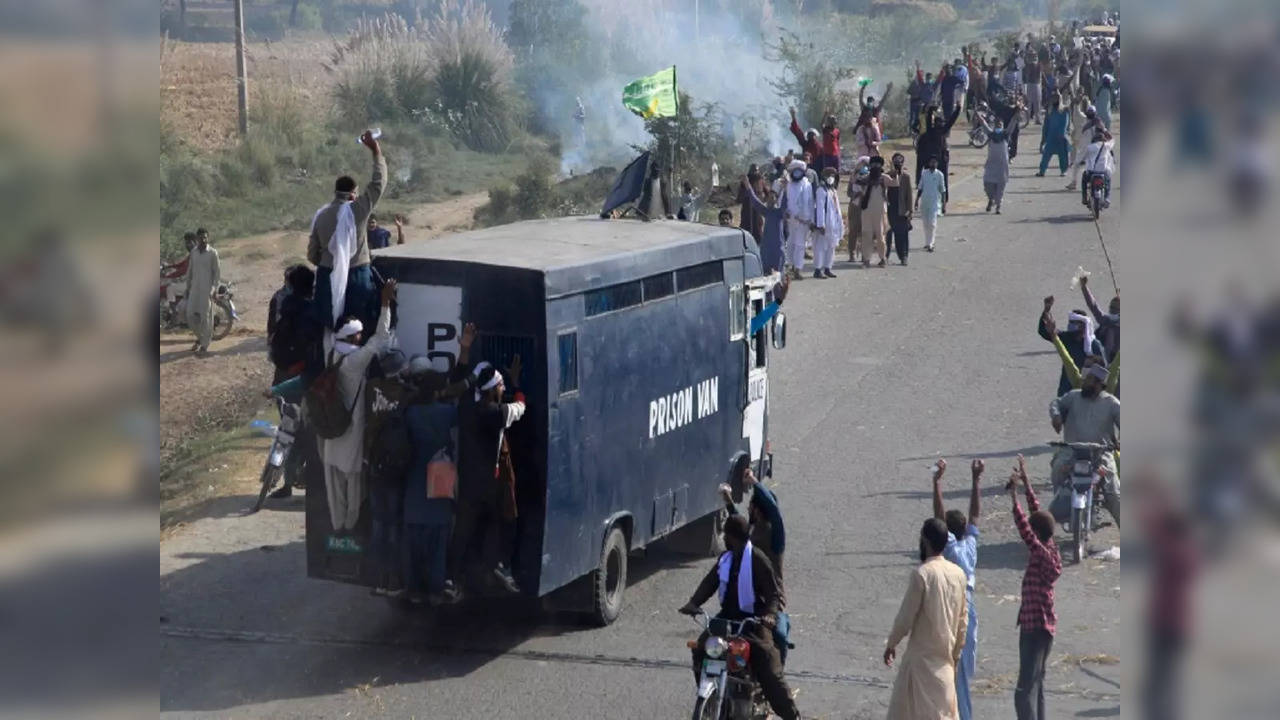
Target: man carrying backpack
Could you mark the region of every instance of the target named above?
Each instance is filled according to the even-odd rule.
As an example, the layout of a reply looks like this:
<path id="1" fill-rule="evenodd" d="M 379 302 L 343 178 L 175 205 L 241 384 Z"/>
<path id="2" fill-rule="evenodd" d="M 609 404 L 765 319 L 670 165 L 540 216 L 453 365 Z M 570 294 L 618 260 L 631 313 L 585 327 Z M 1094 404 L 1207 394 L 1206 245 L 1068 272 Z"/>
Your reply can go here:
<path id="1" fill-rule="evenodd" d="M 387 346 L 390 339 L 390 307 L 396 292 L 396 281 L 388 280 L 381 289 L 381 307 L 375 335 L 362 345 L 364 327 L 357 318 L 345 318 L 334 335 L 334 346 L 326 360 L 326 368 L 307 391 L 307 417 L 323 440 L 321 451 L 332 528 L 340 533 L 354 529 L 359 518 L 363 493 L 364 434 L 366 415 L 364 396 L 366 375 L 369 365 Z M 347 421 L 344 430 L 342 421 L 344 413 Z"/>

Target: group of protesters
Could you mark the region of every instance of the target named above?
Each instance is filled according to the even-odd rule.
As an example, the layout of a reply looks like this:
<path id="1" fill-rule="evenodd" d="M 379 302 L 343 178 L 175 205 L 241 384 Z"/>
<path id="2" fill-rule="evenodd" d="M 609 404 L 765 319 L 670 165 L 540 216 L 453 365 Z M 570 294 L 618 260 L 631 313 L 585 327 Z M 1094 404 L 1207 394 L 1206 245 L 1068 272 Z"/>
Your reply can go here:
<path id="1" fill-rule="evenodd" d="M 914 138 L 914 172 L 907 171 L 904 153 L 882 154 L 882 109 L 894 86 L 890 82 L 879 100 L 867 95 L 868 79 L 860 83 L 857 118 L 852 131 L 855 146 L 853 167 L 844 168 L 841 129 L 835 116 L 825 111 L 819 127 L 803 129 L 795 109 L 791 108 L 789 129 L 799 145 L 766 165 L 752 164 L 737 187 L 738 225 L 758 240 L 765 272 L 781 271 L 793 280 L 803 279 L 811 257 L 813 279 L 835 278 L 833 267 L 837 246 L 846 242 L 849 262 L 885 267 L 892 252 L 904 267 L 908 262 L 915 216 L 920 216 L 926 252 L 935 252 L 939 220 L 946 214 L 949 197 L 950 134 L 958 119 L 967 112 L 973 127 L 982 127 L 989 141 L 983 176 L 988 212 L 1001 213 L 1012 160 L 1016 156 L 1020 129 L 1032 122 L 1041 126 L 1041 177 L 1055 155 L 1062 175 L 1073 172 L 1068 189 L 1075 189 L 1083 167 L 1085 180 L 1094 172 L 1105 175 L 1108 202 L 1115 155 L 1109 123 L 1118 99 L 1118 40 L 1109 45 L 1082 37 L 1077 23 L 1067 33 L 1068 50 L 1052 34 L 1016 41 L 1004 61 L 991 60 L 966 46 L 958 58 L 943 65 L 936 78 L 916 64 L 908 83 L 908 123 Z M 684 183 L 681 211 L 697 197 L 690 183 Z M 717 218 L 721 225 L 733 224 L 733 213 L 724 208 Z M 1088 186 L 1082 182 L 1082 202 Z"/>
<path id="2" fill-rule="evenodd" d="M 511 594 L 521 591 L 516 575 L 518 502 L 508 431 L 525 414 L 519 355 L 502 371 L 486 360 L 471 358 L 477 328 L 469 324 L 462 328 L 456 360 L 439 353 L 407 357 L 392 347 L 391 308 L 397 294 L 396 280 L 378 278 L 369 251 L 389 245 L 390 233 L 377 225 L 373 211 L 383 191 L 388 168 L 378 141 L 367 133 L 361 138 L 373 157 L 371 178 L 361 194 L 351 176 L 337 178 L 333 198 L 313 216 L 308 256 L 313 268 L 299 264 L 286 271 L 286 285 L 270 302 L 268 340 L 276 375 L 265 394 L 282 402 L 308 404 L 307 419 L 319 440 L 315 452 L 323 471 L 330 526 L 326 547 L 341 552 L 366 551 L 378 569 L 375 593 L 403 597 L 411 603 L 457 602 L 468 588 L 487 590 L 485 582 Z M 371 523 L 367 548 L 360 548 L 356 528 L 366 507 Z M 291 477 L 271 496 L 286 497 L 291 493 Z M 403 243 L 403 219 L 396 216 L 397 241 Z M 497 552 L 487 552 L 490 538 L 497 538 Z"/>

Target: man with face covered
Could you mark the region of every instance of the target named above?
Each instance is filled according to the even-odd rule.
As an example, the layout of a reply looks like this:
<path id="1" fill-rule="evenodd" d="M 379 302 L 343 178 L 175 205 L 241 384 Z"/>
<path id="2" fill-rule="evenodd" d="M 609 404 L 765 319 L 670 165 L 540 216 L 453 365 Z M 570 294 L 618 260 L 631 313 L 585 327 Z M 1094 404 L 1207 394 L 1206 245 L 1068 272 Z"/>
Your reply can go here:
<path id="1" fill-rule="evenodd" d="M 822 184 L 816 195 L 814 246 L 814 279 L 836 278 L 832 270 L 835 248 L 844 234 L 844 224 L 837 189 L 839 176 L 835 167 L 828 167 L 823 170 Z"/>
<path id="2" fill-rule="evenodd" d="M 1050 419 L 1055 432 L 1062 432 L 1063 442 L 1084 442 L 1117 444 L 1120 419 L 1120 400 L 1103 389 L 1109 373 L 1106 367 L 1096 363 L 1082 369 L 1082 384 L 1080 389 L 1071 391 L 1056 399 L 1050 404 Z M 1104 504 L 1119 528 L 1120 524 L 1120 485 L 1113 453 L 1108 451 L 1101 456 L 1104 481 L 1102 487 Z M 1065 481 L 1074 459 L 1071 448 L 1059 448 L 1051 463 L 1052 479 L 1055 484 Z"/>
<path id="3" fill-rule="evenodd" d="M 903 170 L 905 158 L 901 153 L 896 153 L 891 158 L 892 166 L 889 175 L 898 182 L 898 188 L 889 190 L 887 206 L 889 229 L 887 236 L 887 249 L 895 250 L 902 266 L 908 265 L 909 243 L 913 202 L 911 179 Z"/>
<path id="4" fill-rule="evenodd" d="M 1101 342 L 1096 337 L 1094 320 L 1087 312 L 1077 309 L 1070 313 L 1066 330 L 1057 333 L 1057 336 L 1066 347 L 1077 367 L 1084 368 L 1086 359 L 1090 356 L 1101 358 L 1101 366 L 1106 369 L 1109 358 Z M 1044 307 L 1038 324 L 1037 333 L 1047 341 L 1052 341 L 1046 318 L 1051 311 L 1054 301 L 1053 295 L 1044 298 Z M 1060 397 L 1072 389 L 1071 383 L 1064 368 L 1061 374 L 1057 393 Z"/>
<path id="5" fill-rule="evenodd" d="M 814 225 L 815 194 L 814 189 L 807 176 L 808 166 L 803 160 L 793 160 L 788 168 L 788 181 L 784 188 L 780 188 L 785 195 L 786 210 L 785 214 L 786 224 L 787 259 L 791 267 L 790 271 L 793 279 L 801 279 L 805 264 L 805 244 L 809 234 Z"/>

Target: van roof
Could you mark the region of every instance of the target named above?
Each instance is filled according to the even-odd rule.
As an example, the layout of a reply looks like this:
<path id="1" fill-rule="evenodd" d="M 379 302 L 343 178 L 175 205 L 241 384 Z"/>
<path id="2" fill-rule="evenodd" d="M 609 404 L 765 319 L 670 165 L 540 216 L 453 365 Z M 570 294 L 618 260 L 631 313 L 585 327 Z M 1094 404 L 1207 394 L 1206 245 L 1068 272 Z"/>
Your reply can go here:
<path id="1" fill-rule="evenodd" d="M 377 252 L 377 256 L 400 260 L 449 261 L 539 271 L 546 276 L 548 298 L 606 286 L 709 261 L 741 256 L 747 246 L 745 233 L 738 229 L 681 221 L 604 220 L 593 215 L 525 221 L 447 235 L 434 239 L 391 246 Z"/>

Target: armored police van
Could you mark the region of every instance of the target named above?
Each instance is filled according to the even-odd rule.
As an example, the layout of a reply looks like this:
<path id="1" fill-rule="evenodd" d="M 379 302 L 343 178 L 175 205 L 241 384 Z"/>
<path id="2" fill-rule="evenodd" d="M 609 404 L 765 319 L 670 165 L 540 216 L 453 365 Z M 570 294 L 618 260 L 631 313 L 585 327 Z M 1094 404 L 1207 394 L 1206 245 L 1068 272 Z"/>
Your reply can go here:
<path id="1" fill-rule="evenodd" d="M 785 345 L 785 317 L 780 313 L 752 336 L 749 321 L 769 304 L 777 275 L 763 276 L 755 241 L 739 229 L 684 222 L 650 222 L 579 217 L 522 222 L 388 248 L 377 253 L 375 268 L 382 277 L 398 280 L 396 335 L 402 352 L 456 360 L 462 324 L 472 322 L 480 329 L 470 357 L 506 369 L 518 353 L 523 366 L 519 382 L 529 409 L 507 433 L 517 482 L 518 540 L 513 572 L 524 592 L 542 596 L 591 574 L 590 610 L 598 622 L 610 623 L 620 611 L 629 553 L 690 524 L 683 534 L 705 529 L 708 548 L 722 504 L 717 485 L 736 481 L 749 462 L 760 477 L 773 474 L 767 437 L 769 353 Z M 320 537 L 328 526 L 323 493 L 308 492 L 308 575 L 372 585 L 372 575 L 329 551 Z"/>

